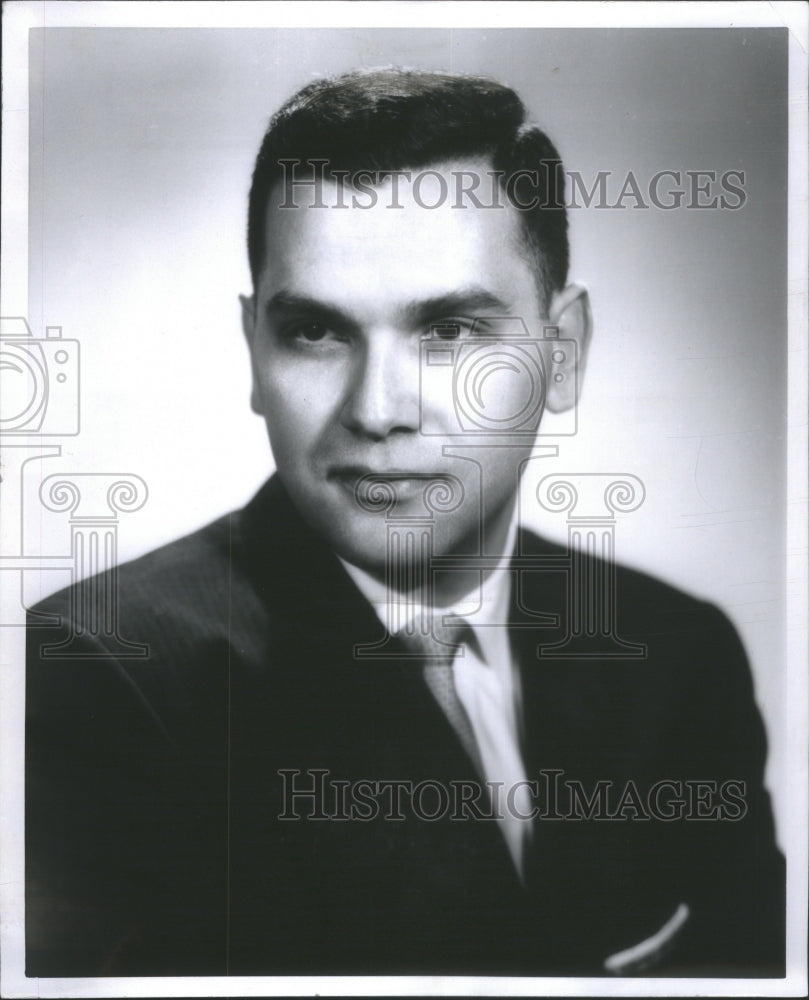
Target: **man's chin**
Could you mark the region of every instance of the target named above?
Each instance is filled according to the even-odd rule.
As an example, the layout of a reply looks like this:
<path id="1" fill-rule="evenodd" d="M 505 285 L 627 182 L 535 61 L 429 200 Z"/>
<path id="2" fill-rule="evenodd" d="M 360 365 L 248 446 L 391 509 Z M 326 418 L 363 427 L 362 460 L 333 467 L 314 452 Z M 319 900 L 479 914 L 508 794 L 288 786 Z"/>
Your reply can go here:
<path id="1" fill-rule="evenodd" d="M 406 589 L 418 585 L 425 572 L 429 572 L 431 559 L 454 552 L 454 536 L 437 526 L 428 527 L 423 523 L 390 523 L 384 518 L 370 517 L 360 518 L 349 526 L 343 522 L 338 532 L 331 525 L 327 537 L 329 545 L 339 557 L 384 583 L 389 579 L 396 580 Z"/>
<path id="2" fill-rule="evenodd" d="M 388 580 L 389 566 L 395 576 L 402 575 L 417 579 L 435 552 L 432 545 L 419 526 L 391 525 L 384 516 L 355 514 L 329 523 L 321 523 L 318 528 L 332 550 L 342 559 L 384 583 Z"/>
<path id="3" fill-rule="evenodd" d="M 430 559 L 436 556 L 465 552 L 469 544 L 476 552 L 477 525 L 467 525 L 467 533 L 474 535 L 474 539 L 467 539 L 467 545 L 462 544 L 463 533 L 456 511 L 425 518 L 423 507 L 403 501 L 397 506 L 393 517 L 391 504 L 380 503 L 377 510 L 360 509 L 355 497 L 336 499 L 331 490 L 320 492 L 320 502 L 303 504 L 300 510 L 310 525 L 339 557 L 383 582 L 388 579 L 389 567 L 395 577 L 415 581 L 420 577 Z"/>
<path id="4" fill-rule="evenodd" d="M 384 516 L 365 514 L 354 511 L 348 512 L 344 511 L 328 511 L 325 517 L 321 514 L 309 519 L 312 526 L 337 556 L 384 582 L 386 575 L 388 556 L 388 527 Z"/>

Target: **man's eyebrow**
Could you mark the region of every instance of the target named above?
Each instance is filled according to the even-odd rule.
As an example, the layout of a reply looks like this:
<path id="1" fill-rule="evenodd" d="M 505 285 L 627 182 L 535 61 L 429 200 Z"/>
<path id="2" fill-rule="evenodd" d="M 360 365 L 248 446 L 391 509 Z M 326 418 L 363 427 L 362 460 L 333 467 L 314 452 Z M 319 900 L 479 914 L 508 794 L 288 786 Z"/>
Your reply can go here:
<path id="1" fill-rule="evenodd" d="M 269 298 L 265 306 L 265 310 L 268 315 L 276 313 L 297 315 L 302 314 L 341 329 L 356 328 L 358 324 L 348 315 L 338 308 L 329 304 L 308 296 L 300 295 L 285 290 L 281 290 Z"/>
<path id="2" fill-rule="evenodd" d="M 478 284 L 424 299 L 404 303 L 399 310 L 408 326 L 420 326 L 434 320 L 459 315 L 475 317 L 479 312 L 494 311 L 502 315 L 509 315 L 509 305 L 496 295 Z M 337 307 L 317 299 L 282 289 L 271 296 L 266 302 L 265 309 L 267 314 L 302 314 L 343 329 L 356 329 L 359 325 L 355 319 Z"/>
<path id="3" fill-rule="evenodd" d="M 431 320 L 460 315 L 475 317 L 478 312 L 495 311 L 501 315 L 506 315 L 510 312 L 507 303 L 491 292 L 481 286 L 475 285 L 426 299 L 405 304 L 403 311 L 406 318 L 412 325 L 420 325 Z"/>

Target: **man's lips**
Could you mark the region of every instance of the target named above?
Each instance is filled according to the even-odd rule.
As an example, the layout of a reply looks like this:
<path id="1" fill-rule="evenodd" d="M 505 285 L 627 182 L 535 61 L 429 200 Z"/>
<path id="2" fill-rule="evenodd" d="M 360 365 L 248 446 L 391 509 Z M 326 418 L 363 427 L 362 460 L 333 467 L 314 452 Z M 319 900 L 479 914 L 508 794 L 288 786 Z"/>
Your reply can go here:
<path id="1" fill-rule="evenodd" d="M 328 478 L 354 482 L 355 483 L 364 478 L 396 481 L 404 479 L 416 479 L 424 481 L 435 479 L 446 478 L 448 474 L 444 472 L 403 468 L 394 468 L 376 469 L 364 466 L 333 467 L 328 473 Z"/>
<path id="2" fill-rule="evenodd" d="M 334 467 L 328 474 L 327 478 L 331 481 L 335 482 L 348 492 L 364 507 L 368 501 L 381 498 L 380 488 L 390 487 L 391 496 L 400 502 L 421 496 L 429 485 L 456 478 L 442 472 L 417 470 L 400 468 L 394 469 L 373 469 L 363 466 Z"/>

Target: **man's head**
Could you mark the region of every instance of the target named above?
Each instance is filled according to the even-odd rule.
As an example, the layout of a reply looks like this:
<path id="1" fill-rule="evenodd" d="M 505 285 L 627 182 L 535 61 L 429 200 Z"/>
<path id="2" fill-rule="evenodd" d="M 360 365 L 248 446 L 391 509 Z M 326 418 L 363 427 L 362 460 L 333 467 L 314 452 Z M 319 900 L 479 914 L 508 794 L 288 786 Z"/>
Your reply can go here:
<path id="1" fill-rule="evenodd" d="M 583 289 L 566 285 L 568 264 L 567 228 L 559 156 L 544 132 L 524 124 L 524 107 L 512 90 L 491 81 L 436 73 L 381 70 L 314 83 L 292 98 L 272 119 L 257 159 L 250 196 L 248 243 L 254 295 L 241 301 L 253 369 L 253 408 L 265 417 L 279 474 L 298 509 L 341 556 L 381 576 L 386 569 L 385 517 L 364 509 L 354 490 L 363 474 L 389 475 L 400 498 L 400 513 L 418 509 L 422 477 L 456 476 L 465 498 L 454 512 L 435 518 L 435 548 L 440 552 L 475 553 L 483 530 L 490 550 L 503 538 L 512 509 L 519 466 L 531 450 L 531 435 L 464 437 L 451 382 L 422 381 L 424 339 L 436 328 L 458 332 L 449 341 L 456 360 L 474 349 L 481 330 L 490 349 L 520 320 L 534 344 L 535 372 L 545 405 L 558 411 L 576 403 L 575 351 L 563 358 L 542 340 L 543 326 L 553 324 L 584 353 L 589 333 L 589 309 Z M 471 389 L 488 402 L 490 414 L 516 412 L 526 405 L 525 352 L 504 340 L 500 358 Z M 445 455 L 446 445 L 465 457 Z M 463 450 L 469 442 L 488 447 Z"/>

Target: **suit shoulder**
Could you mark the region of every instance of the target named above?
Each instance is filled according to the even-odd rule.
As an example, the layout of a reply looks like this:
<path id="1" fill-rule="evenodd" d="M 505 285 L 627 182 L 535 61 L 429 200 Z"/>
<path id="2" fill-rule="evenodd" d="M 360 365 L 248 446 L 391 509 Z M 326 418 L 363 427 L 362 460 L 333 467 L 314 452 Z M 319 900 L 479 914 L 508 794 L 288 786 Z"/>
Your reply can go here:
<path id="1" fill-rule="evenodd" d="M 585 555 L 581 567 L 584 572 L 597 575 L 606 582 L 610 581 L 623 616 L 629 625 L 635 618 L 649 626 L 656 617 L 663 619 L 674 617 L 682 621 L 690 618 L 694 623 L 723 628 L 729 624 L 726 615 L 710 601 L 688 592 L 646 571 L 614 561 L 610 564 L 606 559 Z M 524 531 L 521 535 L 522 553 L 530 555 L 550 555 L 562 561 L 567 553 L 565 545 L 550 541 L 530 531 Z"/>
<path id="2" fill-rule="evenodd" d="M 614 560 L 612 566 L 621 585 L 639 596 L 646 593 L 650 601 L 673 602 L 679 605 L 693 605 L 708 609 L 712 607 L 709 603 L 644 570 L 632 567 Z M 565 544 L 547 539 L 528 529 L 520 531 L 520 552 L 527 555 L 548 555 L 560 558 L 564 557 L 568 551 Z M 607 560 L 601 557 L 585 556 L 588 561 L 599 566 L 606 565 Z"/>
<path id="3" fill-rule="evenodd" d="M 226 585 L 227 567 L 233 556 L 233 534 L 238 528 L 239 513 L 235 512 L 219 518 L 206 526 L 133 559 L 46 597 L 32 609 L 35 615 L 63 612 L 73 603 L 77 591 L 88 591 L 92 588 L 98 592 L 113 591 L 123 613 L 135 607 L 144 612 L 150 607 L 167 610 L 173 605 L 192 602 L 203 603 L 216 598 Z"/>
<path id="4" fill-rule="evenodd" d="M 724 612 L 710 601 L 691 594 L 645 571 L 596 557 L 578 554 L 576 560 L 567 558 L 567 548 L 526 532 L 522 552 L 531 555 L 547 555 L 555 562 L 554 585 L 563 626 L 570 616 L 588 614 L 588 607 L 605 628 L 615 630 L 622 640 L 640 645 L 646 652 L 637 659 L 637 667 L 659 678 L 669 677 L 673 687 L 692 689 L 710 685 L 718 690 L 729 684 L 748 693 L 752 690 L 751 674 L 745 651 L 736 629 Z M 596 594 L 600 595 L 596 605 L 590 603 Z"/>
<path id="5" fill-rule="evenodd" d="M 160 731 L 175 733 L 218 724 L 220 711 L 218 695 L 236 658 L 262 659 L 269 631 L 263 605 L 246 569 L 243 544 L 240 539 L 241 512 L 234 512 L 136 559 L 82 581 L 43 600 L 29 612 L 26 641 L 29 717 L 45 714 L 61 720 L 66 705 L 98 706 L 99 718 L 113 705 L 132 706 L 159 722 Z"/>

